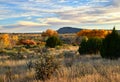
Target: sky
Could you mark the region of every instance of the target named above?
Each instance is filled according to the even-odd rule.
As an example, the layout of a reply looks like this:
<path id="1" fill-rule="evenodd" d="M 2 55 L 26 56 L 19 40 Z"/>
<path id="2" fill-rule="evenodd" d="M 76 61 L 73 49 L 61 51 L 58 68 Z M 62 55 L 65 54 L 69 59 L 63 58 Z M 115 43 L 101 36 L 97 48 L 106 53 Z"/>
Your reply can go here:
<path id="1" fill-rule="evenodd" d="M 115 25 L 116 29 L 120 30 L 120 0 L 0 0 L 0 32 L 40 32 L 44 31 L 49 28 L 50 29 L 52 29 L 56 30 L 62 27 L 74 27 L 86 29 L 112 29 Z"/>

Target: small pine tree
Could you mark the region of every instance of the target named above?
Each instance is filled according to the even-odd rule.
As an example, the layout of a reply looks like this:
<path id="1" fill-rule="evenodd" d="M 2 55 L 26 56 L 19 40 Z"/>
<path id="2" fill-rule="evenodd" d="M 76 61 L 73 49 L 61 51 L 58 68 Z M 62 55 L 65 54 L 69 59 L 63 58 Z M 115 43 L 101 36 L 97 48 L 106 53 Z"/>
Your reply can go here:
<path id="1" fill-rule="evenodd" d="M 56 36 L 50 36 L 46 41 L 46 47 L 54 48 L 55 47 L 58 45 L 61 45 L 62 43 L 60 39 Z"/>
<path id="2" fill-rule="evenodd" d="M 100 51 L 101 55 L 103 58 L 114 59 L 118 59 L 120 56 L 120 36 L 116 30 L 115 31 L 115 27 L 114 27 L 111 34 L 108 34 L 105 38 L 102 43 L 102 46 Z"/>

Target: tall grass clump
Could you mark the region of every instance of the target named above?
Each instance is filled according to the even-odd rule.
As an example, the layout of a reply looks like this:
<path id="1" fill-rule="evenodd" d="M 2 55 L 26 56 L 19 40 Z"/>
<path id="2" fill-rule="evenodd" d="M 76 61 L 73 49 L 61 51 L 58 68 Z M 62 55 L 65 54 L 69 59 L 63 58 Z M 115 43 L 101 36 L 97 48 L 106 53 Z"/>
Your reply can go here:
<path id="1" fill-rule="evenodd" d="M 42 54 L 39 59 L 39 60 L 35 62 L 35 76 L 37 80 L 46 80 L 51 78 L 55 73 L 56 69 L 58 69 L 60 67 L 60 63 L 59 62 L 56 58 L 56 56 L 52 54 L 53 55 L 49 54 Z"/>

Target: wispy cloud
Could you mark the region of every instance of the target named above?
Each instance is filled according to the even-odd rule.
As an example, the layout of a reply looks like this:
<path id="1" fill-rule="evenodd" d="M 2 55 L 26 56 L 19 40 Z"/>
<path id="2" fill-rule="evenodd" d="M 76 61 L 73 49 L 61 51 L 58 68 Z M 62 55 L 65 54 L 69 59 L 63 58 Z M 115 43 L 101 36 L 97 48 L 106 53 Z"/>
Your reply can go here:
<path id="1" fill-rule="evenodd" d="M 53 26 L 56 25 L 54 26 L 59 25 L 68 25 L 79 24 L 79 22 L 70 20 L 66 20 L 58 18 L 45 18 L 43 19 L 39 18 L 41 19 L 37 19 L 41 21 L 44 20 L 43 23 L 45 22 L 46 23 L 49 25 Z"/>
<path id="2" fill-rule="evenodd" d="M 2 25 L 1 27 L 0 25 L 0 30 L 3 29 Z"/>
<path id="3" fill-rule="evenodd" d="M 19 25 L 28 26 L 49 26 L 49 24 L 43 23 L 41 23 L 43 24 L 34 22 L 28 21 L 19 21 L 18 23 Z"/>
<path id="4" fill-rule="evenodd" d="M 113 6 L 120 7 L 120 0 L 113 0 Z"/>

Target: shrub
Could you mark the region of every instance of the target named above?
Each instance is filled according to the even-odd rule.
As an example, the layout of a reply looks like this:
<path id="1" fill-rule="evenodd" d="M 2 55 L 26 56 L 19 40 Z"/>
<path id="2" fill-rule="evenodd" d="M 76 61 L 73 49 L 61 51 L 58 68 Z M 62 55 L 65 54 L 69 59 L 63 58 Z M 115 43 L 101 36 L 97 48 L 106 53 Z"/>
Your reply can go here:
<path id="1" fill-rule="evenodd" d="M 46 47 L 54 48 L 55 47 L 58 45 L 61 45 L 62 44 L 61 40 L 57 37 L 56 36 L 53 36 L 49 37 L 46 41 Z"/>
<path id="2" fill-rule="evenodd" d="M 46 80 L 51 78 L 51 76 L 55 73 L 56 69 L 58 69 L 60 65 L 60 64 L 57 60 L 55 56 L 52 54 L 53 55 L 47 54 L 43 54 L 39 57 L 41 58 L 36 62 L 35 63 L 35 75 L 36 79 L 42 80 Z"/>
<path id="3" fill-rule="evenodd" d="M 102 43 L 102 39 L 95 37 L 93 38 L 91 38 L 87 41 L 88 53 L 93 54 L 91 53 L 96 54 L 99 52 L 99 51 L 101 47 Z"/>
<path id="4" fill-rule="evenodd" d="M 81 43 L 79 47 L 79 50 L 78 50 L 80 54 L 87 54 L 87 39 L 85 38 L 83 38 Z"/>
<path id="5" fill-rule="evenodd" d="M 91 38 L 87 39 L 89 40 L 85 39 L 83 39 L 80 45 L 79 49 L 79 53 L 82 54 L 97 54 L 99 51 L 101 47 L 102 41 L 102 39 L 95 37 Z"/>
<path id="6" fill-rule="evenodd" d="M 18 44 L 28 45 L 28 46 L 32 45 L 36 45 L 36 42 L 32 40 L 27 39 L 25 40 L 26 39 L 23 39 L 19 40 Z"/>
<path id="7" fill-rule="evenodd" d="M 118 59 L 120 56 L 120 36 L 116 30 L 115 29 L 114 27 L 112 33 L 107 35 L 103 41 L 102 43 L 102 47 L 100 51 L 101 55 L 103 58 L 114 59 Z"/>

